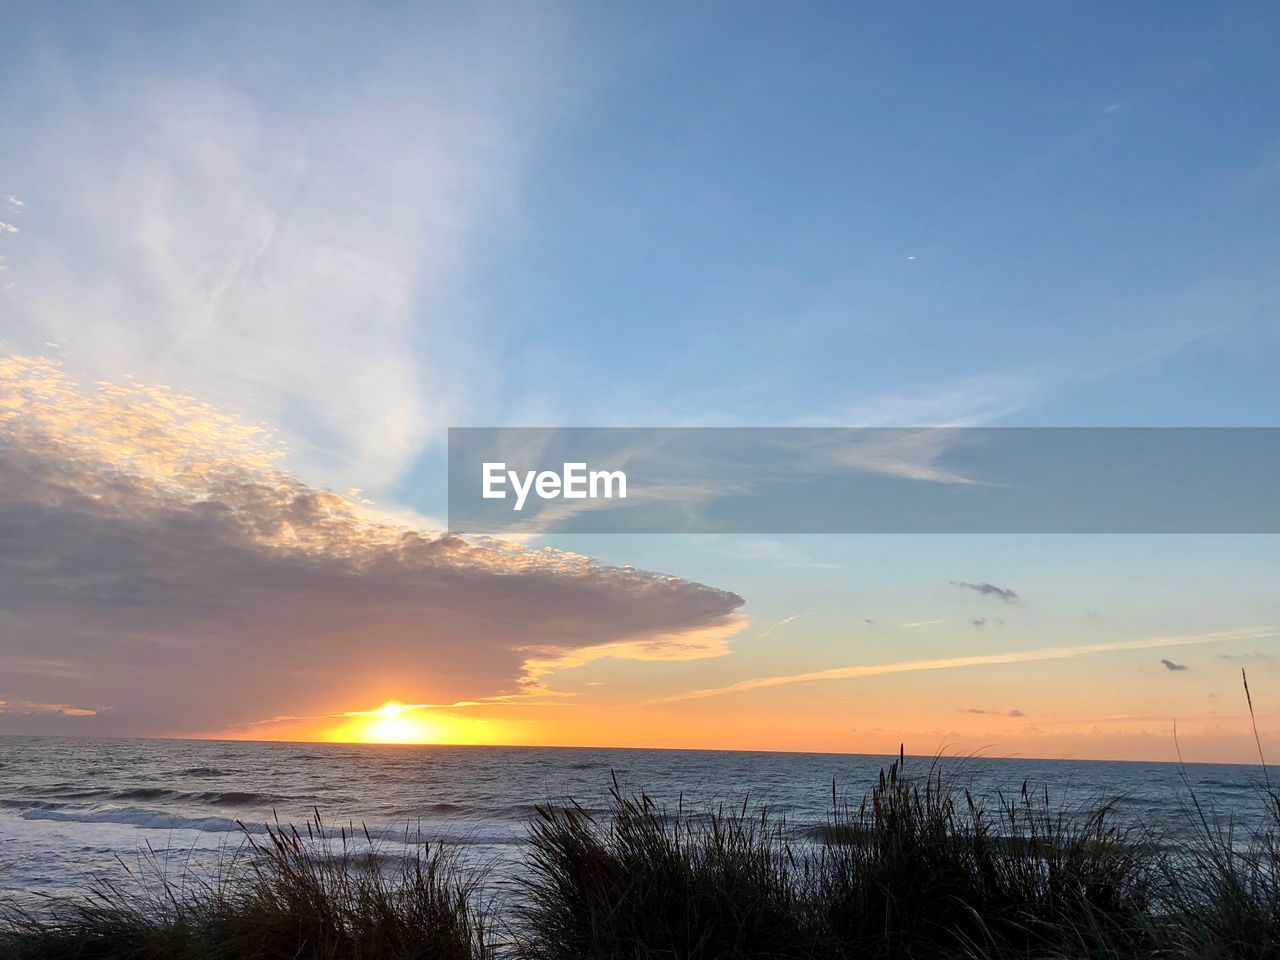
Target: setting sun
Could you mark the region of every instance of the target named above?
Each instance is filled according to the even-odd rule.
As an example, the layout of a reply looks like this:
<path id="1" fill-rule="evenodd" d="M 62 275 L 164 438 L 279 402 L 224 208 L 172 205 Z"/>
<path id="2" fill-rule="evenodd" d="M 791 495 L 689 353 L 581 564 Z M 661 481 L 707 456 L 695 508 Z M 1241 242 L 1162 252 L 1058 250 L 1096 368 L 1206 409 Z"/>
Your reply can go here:
<path id="1" fill-rule="evenodd" d="M 347 714 L 349 722 L 329 732 L 329 739 L 347 742 L 402 744 L 428 744 L 446 742 L 450 739 L 446 734 L 444 725 L 439 718 L 431 716 L 423 706 L 390 701 L 371 711 L 353 711 Z"/>
<path id="2" fill-rule="evenodd" d="M 335 742 L 381 744 L 467 744 L 502 741 L 507 732 L 504 724 L 481 718 L 461 717 L 451 713 L 439 712 L 441 708 L 426 704 L 409 704 L 391 700 L 374 709 L 350 711 L 343 715 L 345 722 L 329 729 L 302 731 L 290 731 L 289 735 Z"/>
<path id="3" fill-rule="evenodd" d="M 436 743 L 442 741 L 442 726 L 432 718 L 425 716 L 422 709 L 390 701 L 372 713 L 357 720 L 358 739 L 365 742 L 378 743 Z"/>

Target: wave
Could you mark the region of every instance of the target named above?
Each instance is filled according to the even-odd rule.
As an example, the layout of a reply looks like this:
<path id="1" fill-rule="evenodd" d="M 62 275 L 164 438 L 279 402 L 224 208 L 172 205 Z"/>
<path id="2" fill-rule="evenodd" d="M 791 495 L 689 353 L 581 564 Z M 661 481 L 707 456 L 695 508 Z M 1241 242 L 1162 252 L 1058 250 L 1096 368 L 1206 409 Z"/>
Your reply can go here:
<path id="1" fill-rule="evenodd" d="M 273 804 L 293 801 L 300 798 L 281 795 L 232 790 L 196 792 L 162 788 L 135 788 L 111 793 L 109 799 L 125 801 L 146 801 L 169 800 L 204 803 L 216 806 L 244 806 Z"/>
<path id="2" fill-rule="evenodd" d="M 19 796 L 4 804 L 10 806 L 34 805 L 35 801 L 18 799 L 23 796 L 39 798 L 43 800 L 74 801 L 100 800 L 106 801 L 143 802 L 172 801 L 227 807 L 265 806 L 299 801 L 312 802 L 320 798 L 309 796 L 294 796 L 237 790 L 187 791 L 164 787 L 146 786 L 115 790 L 103 789 L 28 788 L 17 791 Z"/>
<path id="3" fill-rule="evenodd" d="M 28 788 L 6 798 L 0 798 L 0 808 L 41 810 L 58 809 L 95 812 L 105 809 L 132 808 L 155 805 L 173 809 L 156 811 L 160 814 L 197 820 L 219 819 L 233 822 L 233 818 L 217 816 L 228 808 L 244 810 L 243 817 L 274 819 L 276 807 L 333 808 L 334 804 L 353 803 L 355 799 L 344 794 L 309 794 L 286 795 L 239 790 L 188 791 L 156 786 L 136 786 L 115 790 L 76 790 Z M 535 814 L 536 805 L 532 803 L 484 804 L 453 801 L 438 801 L 399 806 L 384 803 L 382 811 L 370 812 L 376 819 L 403 824 L 425 820 L 444 821 L 524 821 Z M 206 817 L 197 815 L 202 808 L 210 808 Z"/>
<path id="4" fill-rule="evenodd" d="M 71 787 L 64 784 L 46 788 L 29 786 L 21 787 L 14 791 L 17 797 L 31 796 L 46 799 L 69 801 L 101 799 L 108 798 L 111 794 L 110 790 L 102 788 L 89 788 Z M 29 801 L 15 800 L 15 805 Z"/>
<path id="5" fill-rule="evenodd" d="M 193 794 L 193 798 L 213 805 L 224 806 L 246 806 L 256 804 L 284 802 L 296 799 L 284 796 L 237 791 L 224 791 Z"/>
<path id="6" fill-rule="evenodd" d="M 203 832 L 226 833 L 247 831 L 256 833 L 265 831 L 265 825 L 241 824 L 233 819 L 222 817 L 187 817 L 143 807 L 128 807 L 85 809 L 53 809 L 32 807 L 22 811 L 20 815 L 23 820 L 85 823 L 90 824 L 117 824 L 150 829 L 176 830 L 183 829 Z"/>
<path id="7" fill-rule="evenodd" d="M 8 798 L 0 798 L 0 808 L 13 809 L 59 809 L 68 806 L 65 802 L 50 800 L 35 800 Z"/>
<path id="8" fill-rule="evenodd" d="M 220 816 L 189 817 L 150 808 L 133 806 L 94 808 L 73 808 L 32 805 L 18 813 L 22 820 L 90 824 L 112 824 L 147 829 L 170 830 L 188 830 L 205 833 L 250 834 L 260 835 L 267 832 L 269 826 L 266 822 L 246 821 Z M 455 829 L 430 830 L 420 826 L 374 827 L 348 823 L 344 825 L 326 824 L 318 835 L 328 839 L 348 838 L 358 843 L 366 837 L 376 842 L 389 842 L 410 845 L 441 842 L 460 845 L 509 845 L 523 842 L 523 833 L 503 830 Z"/>
<path id="9" fill-rule="evenodd" d="M 177 792 L 166 788 L 135 788 L 115 792 L 111 795 L 111 799 L 128 800 L 156 800 L 174 797 Z"/>

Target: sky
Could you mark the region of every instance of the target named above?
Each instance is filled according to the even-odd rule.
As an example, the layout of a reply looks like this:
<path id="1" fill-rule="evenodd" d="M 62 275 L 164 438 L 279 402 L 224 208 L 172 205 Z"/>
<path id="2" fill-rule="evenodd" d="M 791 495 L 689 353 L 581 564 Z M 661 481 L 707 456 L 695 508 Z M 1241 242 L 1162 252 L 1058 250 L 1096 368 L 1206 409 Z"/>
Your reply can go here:
<path id="1" fill-rule="evenodd" d="M 1247 668 L 1263 746 L 1280 747 L 1280 544 L 1274 536 L 555 535 L 503 542 L 445 534 L 445 429 L 461 426 L 1280 426 L 1280 69 L 1274 57 L 1280 10 L 1262 1 L 1132 7 L 1068 3 L 961 8 L 951 4 L 449 5 L 30 5 L 7 16 L 0 93 L 0 733 L 390 740 L 873 752 L 949 750 L 1023 756 L 1252 761 L 1258 754 L 1240 681 Z"/>

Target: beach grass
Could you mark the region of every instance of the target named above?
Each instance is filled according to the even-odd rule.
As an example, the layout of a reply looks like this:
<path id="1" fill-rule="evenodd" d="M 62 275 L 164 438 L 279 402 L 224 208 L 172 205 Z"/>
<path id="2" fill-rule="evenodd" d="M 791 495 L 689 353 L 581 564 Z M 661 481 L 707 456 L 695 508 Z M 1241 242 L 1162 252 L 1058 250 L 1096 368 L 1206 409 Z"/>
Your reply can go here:
<path id="1" fill-rule="evenodd" d="M 576 805 L 540 809 L 530 829 L 529 872 L 521 879 L 515 955 L 543 960 L 575 958 L 674 957 L 704 960 L 726 957 L 798 958 L 1008 956 L 1137 956 L 1154 943 L 1155 877 L 1152 848 L 1141 838 L 1114 825 L 1110 804 L 1079 811 L 1055 811 L 1047 797 L 1024 788 L 1019 797 L 983 804 L 948 777 L 944 764 L 936 762 L 919 778 L 908 777 L 902 756 L 886 768 L 868 795 L 855 809 L 840 803 L 833 789 L 831 818 L 812 841 L 796 840 L 784 822 L 762 809 L 665 810 L 646 795 L 626 796 L 614 784 L 608 816 L 596 817 Z"/>
<path id="2" fill-rule="evenodd" d="M 802 832 L 762 806 L 671 808 L 612 783 L 607 808 L 597 813 L 571 801 L 540 806 L 530 822 L 523 864 L 513 877 L 477 876 L 440 847 L 423 847 L 408 856 L 381 856 L 372 837 L 326 831 L 318 817 L 302 830 L 276 824 L 263 835 L 246 831 L 248 855 L 214 877 L 175 876 L 160 864 L 123 882 L 102 880 L 82 897 L 35 913 L 10 910 L 0 927 L 0 957 L 16 960 L 185 960 L 230 958 L 512 960 L 845 960 L 891 958 L 996 960 L 1280 958 L 1280 802 L 1269 787 L 1259 789 L 1267 821 L 1248 836 L 1186 796 L 1192 838 L 1172 849 L 1151 833 L 1119 825 L 1111 801 L 1064 811 L 1043 787 L 979 798 L 966 790 L 957 765 L 935 760 L 913 776 L 908 759 L 899 755 L 857 803 L 842 802 L 833 784 L 828 821 Z"/>
<path id="3" fill-rule="evenodd" d="M 143 856 L 140 868 L 127 868 L 124 879 L 99 879 L 81 898 L 49 904 L 48 910 L 10 910 L 0 929 L 0 958 L 7 960 L 236 960 L 289 958 L 317 960 L 485 960 L 493 956 L 486 909 L 477 877 L 467 877 L 441 847 L 427 846 L 390 860 L 380 855 L 371 836 L 357 837 L 342 829 L 333 839 L 318 815 L 301 830 L 287 825 L 270 826 L 263 835 L 245 831 L 246 847 L 242 856 L 212 876 L 185 870 L 177 875 L 151 851 Z"/>
<path id="4" fill-rule="evenodd" d="M 571 957 L 693 957 L 788 956 L 807 946 L 813 930 L 807 914 L 809 904 L 797 870 L 799 863 L 783 822 L 749 810 L 701 812 L 665 811 L 646 795 L 626 796 L 614 781 L 608 815 L 597 818 L 577 805 L 539 807 L 529 830 L 529 872 L 520 878 L 515 939 L 517 955 L 537 960 Z"/>

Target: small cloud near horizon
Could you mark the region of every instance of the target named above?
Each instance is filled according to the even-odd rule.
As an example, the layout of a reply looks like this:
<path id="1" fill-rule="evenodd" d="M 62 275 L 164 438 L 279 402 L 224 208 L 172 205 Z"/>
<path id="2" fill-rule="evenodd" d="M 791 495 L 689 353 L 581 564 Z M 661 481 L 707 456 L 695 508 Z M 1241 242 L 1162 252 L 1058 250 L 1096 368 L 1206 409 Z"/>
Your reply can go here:
<path id="1" fill-rule="evenodd" d="M 966 714 L 979 715 L 1000 716 L 1012 718 L 1024 718 L 1025 714 L 1020 709 L 1013 709 L 1005 711 L 977 708 L 966 708 L 959 711 Z"/>
<path id="2" fill-rule="evenodd" d="M 986 582 L 975 583 L 964 581 L 950 581 L 953 586 L 973 591 L 981 595 L 994 597 L 1011 604 L 1020 601 L 1020 596 L 1016 591 Z"/>
<path id="3" fill-rule="evenodd" d="M 61 703 L 42 703 L 25 700 L 12 700 L 0 698 L 0 714 L 15 716 L 48 715 L 57 715 L 76 718 L 98 716 L 99 710 Z"/>

